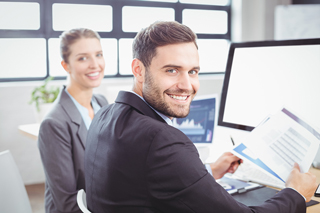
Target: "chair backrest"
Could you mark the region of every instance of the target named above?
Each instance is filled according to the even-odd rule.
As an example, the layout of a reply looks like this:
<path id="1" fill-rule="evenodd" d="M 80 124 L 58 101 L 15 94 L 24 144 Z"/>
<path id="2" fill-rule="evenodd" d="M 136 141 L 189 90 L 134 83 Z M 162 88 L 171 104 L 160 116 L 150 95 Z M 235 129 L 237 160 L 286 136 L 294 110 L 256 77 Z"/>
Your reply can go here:
<path id="1" fill-rule="evenodd" d="M 16 164 L 9 150 L 5 150 L 7 151 L 0 152 L 0 206 L 0 212 L 21 213 L 32 213 L 30 202 L 22 179 Z"/>
<path id="2" fill-rule="evenodd" d="M 82 189 L 78 191 L 77 196 L 77 203 L 80 209 L 83 213 L 91 213 L 87 208 L 86 195 L 85 191 Z"/>

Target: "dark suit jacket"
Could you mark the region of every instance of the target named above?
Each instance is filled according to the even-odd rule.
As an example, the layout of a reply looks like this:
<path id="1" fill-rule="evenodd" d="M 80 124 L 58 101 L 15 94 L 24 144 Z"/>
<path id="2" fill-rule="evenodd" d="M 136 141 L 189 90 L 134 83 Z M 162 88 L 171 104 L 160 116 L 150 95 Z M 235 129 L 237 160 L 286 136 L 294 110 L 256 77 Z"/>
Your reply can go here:
<path id="1" fill-rule="evenodd" d="M 300 194 L 289 188 L 283 190 L 260 206 L 248 207 L 234 200 L 214 179 L 207 171 L 199 158 L 198 152 L 192 142 L 182 132 L 166 123 L 162 118 L 137 96 L 129 92 L 120 92 L 115 103 L 100 110 L 95 117 L 89 129 L 85 154 L 85 168 L 87 203 L 90 210 L 95 213 L 109 212 L 113 213 L 156 212 L 173 213 L 182 212 L 216 212 L 220 213 L 241 212 L 255 212 L 278 213 L 293 212 L 300 213 L 306 211 L 305 201 Z"/>
<path id="2" fill-rule="evenodd" d="M 45 203 L 45 208 L 47 213 L 73 212 L 81 212 L 76 202 L 77 190 L 85 188 L 84 171 L 84 152 L 86 144 L 87 130 L 80 113 L 66 92 L 64 91 L 65 87 L 64 86 L 52 109 L 42 122 L 40 127 L 38 143 L 46 178 Z M 108 104 L 107 100 L 101 95 L 94 95 L 93 97 L 101 107 Z"/>

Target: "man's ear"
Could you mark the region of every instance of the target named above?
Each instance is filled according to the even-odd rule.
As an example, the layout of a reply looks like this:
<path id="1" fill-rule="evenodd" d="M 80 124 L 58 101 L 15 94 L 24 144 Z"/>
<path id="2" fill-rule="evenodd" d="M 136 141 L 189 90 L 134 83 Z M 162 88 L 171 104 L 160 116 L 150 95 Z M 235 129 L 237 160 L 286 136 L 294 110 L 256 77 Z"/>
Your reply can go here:
<path id="1" fill-rule="evenodd" d="M 62 59 L 61 64 L 65 71 L 69 73 L 69 68 L 67 63 L 63 60 Z"/>
<path id="2" fill-rule="evenodd" d="M 133 75 L 134 75 L 136 79 L 139 83 L 143 83 L 144 81 L 145 72 L 145 68 L 143 64 L 139 59 L 135 58 L 136 59 L 133 59 L 131 66 Z"/>

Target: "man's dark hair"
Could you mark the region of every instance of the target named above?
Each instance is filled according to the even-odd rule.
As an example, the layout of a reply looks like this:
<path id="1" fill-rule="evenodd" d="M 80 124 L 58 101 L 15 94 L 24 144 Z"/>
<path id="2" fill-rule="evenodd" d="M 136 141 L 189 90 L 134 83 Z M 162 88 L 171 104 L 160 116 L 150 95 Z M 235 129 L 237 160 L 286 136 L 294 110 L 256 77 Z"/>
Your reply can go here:
<path id="1" fill-rule="evenodd" d="M 190 28 L 185 25 L 179 23 L 175 21 L 159 21 L 152 24 L 148 27 L 141 30 L 136 36 L 133 42 L 133 58 L 139 59 L 144 65 L 147 69 L 150 65 L 152 60 L 156 55 L 156 48 L 162 46 L 172 44 L 192 42 L 198 47 L 196 43 L 197 36 Z"/>

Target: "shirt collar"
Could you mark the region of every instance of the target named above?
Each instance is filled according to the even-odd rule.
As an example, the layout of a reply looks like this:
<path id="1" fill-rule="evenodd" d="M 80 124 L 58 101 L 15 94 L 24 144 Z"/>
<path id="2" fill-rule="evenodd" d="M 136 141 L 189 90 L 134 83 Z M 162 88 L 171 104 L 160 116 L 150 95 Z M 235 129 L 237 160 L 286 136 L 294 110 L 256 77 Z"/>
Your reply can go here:
<path id="1" fill-rule="evenodd" d="M 85 124 L 87 129 L 89 129 L 90 126 L 92 121 L 89 115 L 88 109 L 83 106 L 76 101 L 67 90 L 65 87 L 65 91 L 69 96 L 73 102 L 80 113 L 83 120 Z M 94 114 L 96 114 L 101 108 L 101 107 L 92 96 L 91 102 L 92 108 L 93 106 Z"/>
<path id="2" fill-rule="evenodd" d="M 159 112 L 146 102 L 145 99 L 133 91 L 128 91 L 138 96 L 139 97 L 152 109 L 162 118 L 165 120 L 168 125 L 172 126 L 173 124 L 172 125 L 172 120 L 163 114 Z"/>

